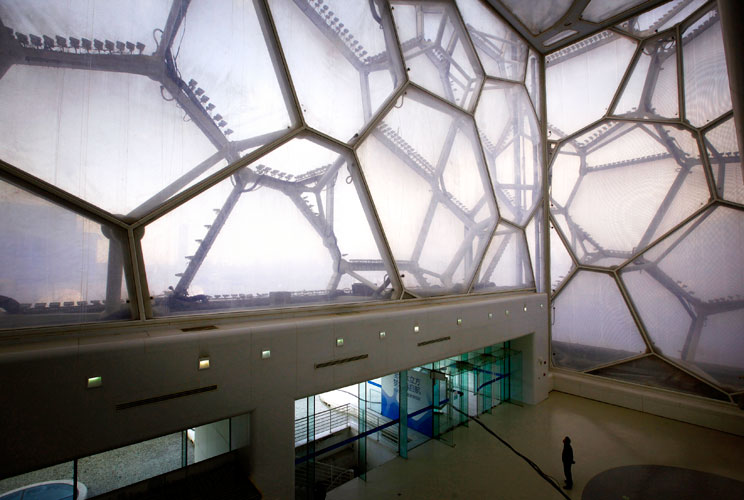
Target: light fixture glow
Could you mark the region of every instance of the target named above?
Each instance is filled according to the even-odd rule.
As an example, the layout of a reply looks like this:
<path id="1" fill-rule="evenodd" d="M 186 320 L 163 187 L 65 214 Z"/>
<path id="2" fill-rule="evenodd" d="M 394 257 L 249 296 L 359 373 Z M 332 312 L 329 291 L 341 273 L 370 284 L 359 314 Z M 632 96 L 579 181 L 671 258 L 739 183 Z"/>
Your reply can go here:
<path id="1" fill-rule="evenodd" d="M 457 318 L 457 324 L 458 326 L 462 325 L 462 318 Z"/>
<path id="2" fill-rule="evenodd" d="M 87 388 L 92 389 L 90 388 L 95 388 L 103 386 L 102 385 L 102 377 L 100 376 L 94 376 L 96 377 L 91 377 L 87 379 Z"/>
<path id="3" fill-rule="evenodd" d="M 210 367 L 210 359 L 207 357 L 203 357 L 205 358 L 200 358 L 198 364 L 198 369 L 201 370 L 209 369 Z"/>
<path id="4" fill-rule="evenodd" d="M 510 313 L 509 310 L 505 310 L 505 314 L 507 317 Z"/>
<path id="5" fill-rule="evenodd" d="M 419 325 L 414 325 L 413 329 L 414 333 L 419 333 L 420 329 Z"/>
<path id="6" fill-rule="evenodd" d="M 489 312 L 488 314 L 488 318 L 491 319 L 493 318 L 493 313 Z"/>
<path id="7" fill-rule="evenodd" d="M 527 311 L 527 307 L 525 304 L 523 307 L 523 311 L 525 312 Z"/>
<path id="8" fill-rule="evenodd" d="M 384 339 L 386 335 L 386 332 L 384 331 L 380 331 L 379 334 L 380 339 Z"/>
<path id="9" fill-rule="evenodd" d="M 342 338 L 337 338 L 336 341 L 336 346 L 338 347 L 342 347 L 344 344 L 344 339 Z"/>
<path id="10" fill-rule="evenodd" d="M 261 355 L 261 359 L 269 359 L 271 356 L 271 351 L 267 349 L 266 350 L 262 350 Z"/>

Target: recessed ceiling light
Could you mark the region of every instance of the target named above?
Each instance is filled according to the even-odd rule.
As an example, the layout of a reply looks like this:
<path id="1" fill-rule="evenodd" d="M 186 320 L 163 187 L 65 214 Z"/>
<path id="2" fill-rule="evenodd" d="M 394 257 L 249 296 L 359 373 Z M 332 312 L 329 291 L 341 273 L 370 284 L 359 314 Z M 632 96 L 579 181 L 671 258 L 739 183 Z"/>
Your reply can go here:
<path id="1" fill-rule="evenodd" d="M 101 387 L 102 385 L 102 377 L 100 376 L 94 376 L 96 377 L 91 377 L 87 379 L 87 388 L 94 388 Z"/>

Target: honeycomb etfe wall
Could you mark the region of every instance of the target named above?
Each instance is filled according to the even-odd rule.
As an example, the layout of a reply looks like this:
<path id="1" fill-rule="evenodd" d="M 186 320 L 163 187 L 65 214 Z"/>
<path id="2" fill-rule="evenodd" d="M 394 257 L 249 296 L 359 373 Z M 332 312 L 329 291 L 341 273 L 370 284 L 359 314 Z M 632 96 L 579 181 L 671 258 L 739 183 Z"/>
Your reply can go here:
<path id="1" fill-rule="evenodd" d="M 0 101 L 4 110 L 0 128 L 0 227 L 4 236 L 0 251 L 0 329 L 132 320 L 216 312 L 505 291 L 542 291 L 543 151 L 539 121 L 540 59 L 491 8 L 479 0 L 386 2 L 337 0 L 62 2 L 39 3 L 9 0 L 0 3 Z"/>
<path id="2" fill-rule="evenodd" d="M 273 308 L 403 300 L 407 298 L 552 289 L 552 365 L 730 402 L 742 401 L 744 299 L 742 261 L 744 188 L 716 2 L 685 0 L 657 2 L 591 0 L 580 13 L 570 1 L 536 1 L 532 10 L 510 0 L 491 2 L 507 7 L 548 52 L 544 59 L 481 0 L 388 2 L 297 0 L 44 3 L 7 0 L 0 3 L 0 101 L 2 105 L 0 160 L 0 330 L 16 337 L 20 329 L 93 323 L 119 325 L 168 317 Z M 575 17 L 568 39 L 602 25 L 587 37 L 561 48 L 557 25 L 565 14 Z M 550 225 L 543 225 L 543 161 L 549 162 Z M 551 242 L 550 284 L 544 275 L 543 233 Z M 541 127 L 546 127 L 549 157 L 544 159 Z"/>
<path id="3" fill-rule="evenodd" d="M 744 188 L 719 15 L 714 2 L 674 0 L 545 56 L 549 148 L 552 155 L 550 192 L 551 286 L 553 294 L 552 358 L 555 366 L 740 404 L 744 382 Z"/>

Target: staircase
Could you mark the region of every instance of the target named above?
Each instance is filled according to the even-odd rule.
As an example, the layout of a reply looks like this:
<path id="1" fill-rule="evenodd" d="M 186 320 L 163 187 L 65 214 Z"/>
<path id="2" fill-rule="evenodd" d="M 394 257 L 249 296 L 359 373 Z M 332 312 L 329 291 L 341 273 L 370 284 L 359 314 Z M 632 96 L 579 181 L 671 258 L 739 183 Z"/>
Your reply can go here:
<path id="1" fill-rule="evenodd" d="M 312 477 L 312 484 L 321 486 L 325 491 L 329 491 L 351 480 L 355 477 L 354 470 L 339 467 L 321 462 L 306 462 L 295 467 L 295 481 L 296 489 L 307 489 L 309 479 L 308 475 L 309 467 L 314 467 L 314 477 Z"/>

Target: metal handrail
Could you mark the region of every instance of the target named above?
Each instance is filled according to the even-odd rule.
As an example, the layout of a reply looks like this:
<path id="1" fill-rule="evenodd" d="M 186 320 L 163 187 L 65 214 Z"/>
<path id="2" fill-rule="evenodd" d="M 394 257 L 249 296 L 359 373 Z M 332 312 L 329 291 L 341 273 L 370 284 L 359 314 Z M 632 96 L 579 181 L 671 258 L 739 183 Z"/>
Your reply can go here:
<path id="1" fill-rule="evenodd" d="M 325 433 L 331 434 L 332 430 L 349 426 L 349 418 L 351 405 L 347 403 L 343 405 L 319 412 L 309 416 L 299 418 L 295 420 L 295 443 L 299 443 L 308 440 L 308 424 L 310 421 L 313 428 L 312 437 Z"/>
<path id="2" fill-rule="evenodd" d="M 393 420 L 381 414 L 374 410 L 367 408 L 366 411 L 366 429 L 368 430 L 377 428 Z M 398 438 L 397 427 L 395 428 L 386 428 L 380 431 L 382 435 L 396 443 L 398 442 Z M 359 408 L 352 406 L 350 409 L 350 416 L 355 418 L 358 426 Z"/>
<path id="3" fill-rule="evenodd" d="M 328 435 L 334 431 L 353 426 L 358 427 L 359 408 L 348 403 L 343 405 L 325 410 L 314 414 L 309 417 L 302 417 L 295 420 L 295 444 L 302 444 L 308 441 L 308 434 L 307 430 L 308 422 L 311 421 L 313 426 L 313 431 L 312 435 L 315 439 L 319 435 Z M 369 408 L 366 411 L 366 429 L 374 429 L 392 420 Z M 397 429 L 387 428 L 380 432 L 388 439 L 396 443 L 398 438 L 397 433 Z"/>

